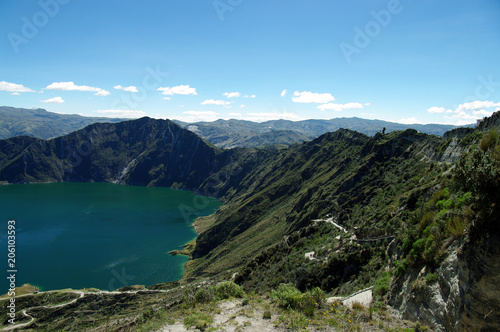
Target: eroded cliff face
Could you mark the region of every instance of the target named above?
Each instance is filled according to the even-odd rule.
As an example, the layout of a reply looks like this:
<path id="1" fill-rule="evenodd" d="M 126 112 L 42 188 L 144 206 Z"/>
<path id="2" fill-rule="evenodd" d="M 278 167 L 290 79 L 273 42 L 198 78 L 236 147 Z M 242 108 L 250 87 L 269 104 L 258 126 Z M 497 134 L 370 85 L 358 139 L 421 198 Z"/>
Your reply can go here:
<path id="1" fill-rule="evenodd" d="M 470 147 L 461 145 L 458 137 L 452 137 L 446 149 L 440 159 L 441 162 L 453 163 L 457 161 L 463 153 L 468 151 Z"/>
<path id="2" fill-rule="evenodd" d="M 484 230 L 475 230 L 475 233 L 463 240 L 455 240 L 448 248 L 448 256 L 435 271 L 438 278 L 437 282 L 431 283 L 427 282 L 424 277 L 427 267 L 420 269 L 412 269 L 394 281 L 388 295 L 388 303 L 394 310 L 394 314 L 404 319 L 419 321 L 437 331 L 500 331 L 500 237 L 498 232 L 484 232 Z"/>

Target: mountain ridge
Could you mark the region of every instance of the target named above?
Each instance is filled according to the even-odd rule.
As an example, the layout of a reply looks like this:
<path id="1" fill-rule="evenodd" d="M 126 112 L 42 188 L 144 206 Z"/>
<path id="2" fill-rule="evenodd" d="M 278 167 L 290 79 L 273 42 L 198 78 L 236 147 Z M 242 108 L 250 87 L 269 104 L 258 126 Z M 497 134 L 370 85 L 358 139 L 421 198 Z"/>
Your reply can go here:
<path id="1" fill-rule="evenodd" d="M 380 120 L 371 120 L 354 117 L 348 118 L 335 118 L 328 120 L 313 119 L 300 121 L 280 120 L 273 120 L 260 123 L 236 119 L 226 120 L 221 119 L 211 122 L 203 122 L 187 123 L 175 120 L 173 121 L 192 131 L 221 148 L 244 147 L 256 147 L 266 145 L 270 143 L 289 145 L 311 140 L 327 132 L 333 132 L 341 128 L 354 130 L 370 136 L 374 135 L 379 132 L 389 133 L 396 130 L 414 129 L 424 133 L 442 136 L 446 132 L 456 128 L 458 126 L 434 124 L 421 125 L 413 124 L 408 125 Z"/>
<path id="2" fill-rule="evenodd" d="M 421 125 L 417 124 L 407 125 L 379 120 L 371 120 L 354 117 L 349 118 L 336 118 L 328 120 L 305 120 L 301 121 L 273 120 L 260 123 L 236 119 L 226 120 L 220 119 L 213 122 L 205 122 L 187 123 L 176 120 L 174 122 L 192 131 L 213 144 L 222 148 L 247 147 L 261 147 L 271 145 L 289 146 L 293 144 L 309 141 L 327 132 L 332 132 L 342 128 L 351 129 L 372 136 L 384 129 L 386 133 L 396 130 L 415 129 L 425 133 L 441 136 L 447 131 L 456 128 L 456 126 L 435 124 Z M 113 123 L 125 121 L 129 119 L 89 117 L 49 112 L 43 109 L 29 109 L 0 106 L 0 139 L 8 138 L 16 136 L 30 136 L 45 139 L 63 136 L 91 124 L 107 122 Z"/>
<path id="3" fill-rule="evenodd" d="M 119 122 L 125 119 L 121 119 L 100 117 L 87 117 L 74 114 L 61 114 L 47 111 L 44 109 L 38 108 L 30 109 L 5 106 L 0 106 L 0 139 L 8 138 L 16 136 L 30 136 L 45 139 L 52 138 L 65 135 L 82 128 L 93 123 L 100 122 Z"/>
<path id="4" fill-rule="evenodd" d="M 267 292 L 289 282 L 303 291 L 319 287 L 332 294 L 347 294 L 374 284 L 385 286 L 381 290 L 373 288 L 378 301 L 389 301 L 396 307 L 401 303 L 413 303 L 407 307 L 399 306 L 401 313 L 420 320 L 441 331 L 448 328 L 441 321 L 418 315 L 414 309 L 426 305 L 404 296 L 426 291 L 439 267 L 441 257 L 447 257 L 447 245 L 454 237 L 465 238 L 467 229 L 478 235 L 475 223 L 461 224 L 463 218 L 476 218 L 491 237 L 496 237 L 491 221 L 480 219 L 490 213 L 479 203 L 473 203 L 470 197 L 452 187 L 456 167 L 474 173 L 476 168 L 466 164 L 476 160 L 487 164 L 492 173 L 473 175 L 486 180 L 484 186 L 491 191 L 498 185 L 496 160 L 500 145 L 496 131 L 500 111 L 465 133 L 455 129 L 443 137 L 421 133 L 413 129 L 368 135 L 347 129 L 326 133 L 311 141 L 284 148 L 248 148 L 220 149 L 171 121 L 145 118 L 112 124 L 108 123 L 94 124 L 71 134 L 50 140 L 21 137 L 0 140 L 0 181 L 15 183 L 54 181 L 103 181 L 150 186 L 168 186 L 193 190 L 198 193 L 219 198 L 224 204 L 212 215 L 198 219 L 195 224 L 200 234 L 183 252 L 191 256 L 180 284 L 205 280 L 234 280 L 248 290 Z M 477 304 L 485 299 L 484 289 L 478 288 L 474 299 L 457 297 L 458 306 L 476 306 L 474 311 L 467 311 L 469 321 L 478 326 L 486 308 Z M 402 278 L 407 278 L 414 288 L 402 292 Z M 466 247 L 470 256 L 478 252 L 477 246 Z M 482 275 L 470 275 L 470 280 L 481 281 Z M 495 273 L 493 259 L 488 273 Z M 463 152 L 475 158 L 463 158 Z M 196 202 L 186 210 L 196 209 Z M 495 299 L 486 299 L 495 306 Z M 488 320 L 489 327 L 496 323 Z M 448 317 L 458 317 L 455 312 Z"/>

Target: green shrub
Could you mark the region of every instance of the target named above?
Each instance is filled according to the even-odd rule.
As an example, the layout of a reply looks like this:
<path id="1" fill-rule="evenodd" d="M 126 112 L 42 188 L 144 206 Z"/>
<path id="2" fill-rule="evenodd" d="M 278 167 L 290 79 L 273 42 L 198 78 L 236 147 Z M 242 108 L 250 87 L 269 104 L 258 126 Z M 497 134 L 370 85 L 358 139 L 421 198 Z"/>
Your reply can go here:
<path id="1" fill-rule="evenodd" d="M 199 288 L 195 293 L 194 297 L 197 302 L 204 303 L 209 302 L 213 300 L 213 294 L 209 288 Z"/>
<path id="2" fill-rule="evenodd" d="M 210 326 L 213 322 L 213 320 L 211 316 L 207 314 L 198 312 L 185 317 L 184 320 L 184 325 L 189 329 L 190 327 L 194 327 L 202 331 L 203 331 L 210 327 Z"/>
<path id="3" fill-rule="evenodd" d="M 300 306 L 303 296 L 303 295 L 296 287 L 291 284 L 282 284 L 276 289 L 271 292 L 271 297 L 274 301 L 278 303 L 278 305 L 286 309 L 298 309 Z"/>
<path id="4" fill-rule="evenodd" d="M 423 233 L 423 232 L 428 226 L 432 224 L 435 218 L 435 212 L 433 211 L 427 211 L 423 216 L 419 224 L 418 229 L 419 233 Z"/>
<path id="5" fill-rule="evenodd" d="M 231 281 L 227 281 L 218 284 L 214 286 L 213 287 L 214 300 L 217 301 L 230 298 L 231 297 L 242 298 L 245 294 L 242 287 Z"/>
<path id="6" fill-rule="evenodd" d="M 467 227 L 468 223 L 466 219 L 464 217 L 460 216 L 454 216 L 449 220 L 448 225 L 448 232 L 454 237 L 458 238 L 463 236 Z"/>
<path id="7" fill-rule="evenodd" d="M 388 291 L 391 278 L 389 273 L 387 272 L 383 272 L 381 277 L 376 281 L 372 291 L 374 296 L 380 297 L 384 296 L 387 292 Z"/>
<path id="8" fill-rule="evenodd" d="M 480 149 L 484 152 L 485 152 L 494 147 L 498 142 L 499 136 L 497 131 L 493 129 L 491 131 L 484 135 L 480 142 Z"/>
<path id="9" fill-rule="evenodd" d="M 427 238 L 425 242 L 425 250 L 424 255 L 428 261 L 432 261 L 432 260 L 437 252 L 438 247 L 437 244 L 438 243 L 436 239 L 433 234 L 430 234 Z"/>
<path id="10" fill-rule="evenodd" d="M 436 202 L 443 200 L 448 199 L 450 195 L 450 191 L 449 188 L 443 188 L 443 189 L 438 191 L 435 193 L 434 194 L 432 200 L 433 203 L 436 204 Z"/>
<path id="11" fill-rule="evenodd" d="M 324 292 L 318 287 L 316 287 L 312 290 L 305 293 L 301 292 L 291 284 L 282 284 L 276 289 L 271 292 L 271 298 L 281 307 L 286 309 L 301 310 L 308 316 L 313 316 L 315 310 L 325 298 Z"/>
<path id="12" fill-rule="evenodd" d="M 413 240 L 411 236 L 409 235 L 403 239 L 402 248 L 403 252 L 408 254 L 411 249 L 413 242 Z"/>
<path id="13" fill-rule="evenodd" d="M 488 152 L 486 153 L 476 148 L 472 153 L 463 155 L 456 164 L 453 176 L 454 184 L 459 191 L 472 193 L 472 197 L 483 207 L 487 206 L 498 199 L 500 183 L 500 172 L 499 161 Z"/>
<path id="14" fill-rule="evenodd" d="M 218 301 L 230 298 L 230 297 L 241 298 L 246 294 L 240 286 L 231 281 L 227 281 L 218 284 L 214 286 L 207 287 L 203 287 L 196 290 L 194 294 L 194 300 L 199 303 L 207 303 L 213 301 Z"/>
<path id="15" fill-rule="evenodd" d="M 315 287 L 314 289 L 303 294 L 302 301 L 301 299 L 300 307 L 304 313 L 308 316 L 313 316 L 315 310 L 320 303 L 324 301 L 325 297 L 324 291 L 319 288 L 320 287 Z"/>
<path id="16" fill-rule="evenodd" d="M 420 238 L 413 243 L 410 253 L 411 258 L 416 261 L 419 261 L 425 248 L 426 239 L 424 238 Z"/>
<path id="17" fill-rule="evenodd" d="M 427 284 L 432 284 L 438 281 L 438 277 L 437 274 L 433 273 L 428 273 L 425 277 L 425 278 Z"/>
<path id="18" fill-rule="evenodd" d="M 396 262 L 395 264 L 395 268 L 394 275 L 397 277 L 403 274 L 407 271 L 408 266 L 408 262 L 406 258 L 404 258 L 401 260 Z"/>
<path id="19" fill-rule="evenodd" d="M 454 201 L 450 199 L 445 199 L 447 200 L 441 200 L 436 203 L 436 208 L 440 210 L 447 209 L 452 209 L 454 206 Z"/>
<path id="20" fill-rule="evenodd" d="M 465 206 L 470 204 L 472 201 L 472 194 L 471 192 L 467 192 L 457 197 L 456 208 L 461 208 Z"/>

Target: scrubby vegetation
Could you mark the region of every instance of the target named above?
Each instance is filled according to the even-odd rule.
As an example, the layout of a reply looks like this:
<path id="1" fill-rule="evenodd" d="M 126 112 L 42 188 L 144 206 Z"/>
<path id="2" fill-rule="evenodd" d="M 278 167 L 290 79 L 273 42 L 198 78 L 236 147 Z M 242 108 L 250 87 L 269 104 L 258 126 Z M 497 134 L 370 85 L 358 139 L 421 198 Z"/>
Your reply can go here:
<path id="1" fill-rule="evenodd" d="M 443 188 L 435 192 L 429 200 L 421 203 L 419 210 L 411 217 L 418 220 L 415 227 L 410 229 L 403 241 L 402 248 L 406 256 L 405 260 L 400 262 L 396 270 L 399 275 L 409 266 L 424 264 L 434 267 L 440 263 L 445 253 L 446 241 L 452 238 L 460 238 L 466 235 L 471 227 L 495 226 L 490 219 L 494 216 L 500 196 L 500 149 L 496 129 L 485 133 L 478 146 L 474 146 L 471 151 L 463 154 L 456 164 L 450 177 L 446 177 L 439 183 Z"/>
<path id="2" fill-rule="evenodd" d="M 343 331 L 356 331 L 363 328 L 369 328 L 374 331 L 394 330 L 413 331 L 413 324 L 408 322 L 391 318 L 382 306 L 367 308 L 355 302 L 351 308 L 344 306 L 340 301 L 326 302 L 324 293 L 319 287 L 307 292 L 301 292 L 291 284 L 283 284 L 272 290 L 270 294 L 260 296 L 253 293 L 241 293 L 241 289 L 234 283 L 228 281 L 217 284 L 226 289 L 232 289 L 229 293 L 237 296 L 230 295 L 227 299 L 215 301 L 209 301 L 204 297 L 196 300 L 196 294 L 216 293 L 217 285 L 205 285 L 197 286 L 187 290 L 180 305 L 168 311 L 168 319 L 163 311 L 152 312 L 148 311 L 135 328 L 139 331 L 148 331 L 148 329 L 156 329 L 166 324 L 182 323 L 186 328 L 194 327 L 202 331 L 211 331 L 224 330 L 227 326 L 236 327 L 238 331 L 257 323 L 261 326 L 263 320 L 271 328 L 276 327 L 290 329 L 294 331 L 313 329 L 337 328 Z M 224 291 L 224 295 L 229 295 Z"/>

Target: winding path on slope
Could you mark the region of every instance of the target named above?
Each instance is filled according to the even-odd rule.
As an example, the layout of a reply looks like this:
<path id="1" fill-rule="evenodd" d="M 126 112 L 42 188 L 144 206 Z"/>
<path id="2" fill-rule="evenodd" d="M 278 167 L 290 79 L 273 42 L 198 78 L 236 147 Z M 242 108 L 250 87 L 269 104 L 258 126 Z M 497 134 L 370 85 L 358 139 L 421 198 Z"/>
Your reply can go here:
<path id="1" fill-rule="evenodd" d="M 0 331 L 7 331 L 27 326 L 31 324 L 35 321 L 35 318 L 28 313 L 29 310 L 42 308 L 49 309 L 58 308 L 73 304 L 86 295 L 107 294 L 129 294 L 142 292 L 147 293 L 165 293 L 171 290 L 158 290 L 138 289 L 140 290 L 126 291 L 109 291 L 87 292 L 80 291 L 76 290 L 60 291 L 57 290 L 53 291 L 42 292 L 38 294 L 49 293 L 70 293 L 79 294 L 80 296 L 68 302 L 60 304 L 54 305 L 46 305 L 31 307 L 22 310 L 21 313 L 22 315 L 31 319 L 29 322 L 19 324 L 15 324 L 8 326 L 3 327 Z M 34 294 L 26 294 L 17 296 L 13 298 L 18 298 L 32 295 Z M 0 301 L 9 300 L 12 298 L 8 297 L 6 298 L 1 298 Z"/>

